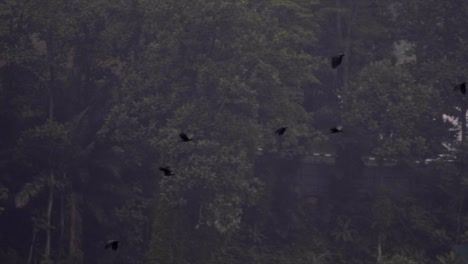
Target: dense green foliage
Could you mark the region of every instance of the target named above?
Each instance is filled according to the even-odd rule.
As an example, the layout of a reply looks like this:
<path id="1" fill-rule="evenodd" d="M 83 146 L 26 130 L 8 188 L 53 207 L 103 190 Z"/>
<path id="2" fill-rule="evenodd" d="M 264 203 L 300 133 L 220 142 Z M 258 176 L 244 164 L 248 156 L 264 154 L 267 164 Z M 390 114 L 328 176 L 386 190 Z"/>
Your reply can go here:
<path id="1" fill-rule="evenodd" d="M 198 0 L 128 0 L 114 1 L 0 0 L 0 224 L 0 263 L 179 263 L 225 263 L 230 264 L 301 263 L 403 263 L 462 263 L 452 245 L 468 242 L 466 114 L 468 107 L 466 97 L 452 91 L 455 84 L 467 79 L 468 21 L 466 1 L 412 0 L 408 1 Z M 363 156 L 376 157 L 378 165 L 389 159 L 404 169 L 407 192 L 398 192 L 390 184 L 364 190 L 358 183 L 364 176 Z M 317 152 L 328 152 L 337 156 L 330 175 L 332 186 L 316 197 L 308 197 L 299 175 L 315 177 L 320 171 L 306 171 L 303 160 Z M 426 165 L 425 161 L 447 151 L 441 143 L 452 146 L 450 162 L 441 159 Z M 329 56 L 345 52 L 343 64 L 333 71 L 329 64 Z M 104 251 L 104 243 L 111 238 L 121 240 L 119 251 Z M 180 143 L 180 130 L 194 135 L 194 141 Z M 329 135 L 329 127 L 344 124 L 344 133 Z M 170 165 L 175 175 L 167 178 L 158 169 Z M 288 125 L 288 131 L 280 137 L 274 134 L 275 128 Z M 444 114 L 458 118 L 458 125 L 444 121 Z M 384 173 L 376 169 L 372 176 L 383 183 Z M 404 174 L 396 168 L 393 175 Z"/>

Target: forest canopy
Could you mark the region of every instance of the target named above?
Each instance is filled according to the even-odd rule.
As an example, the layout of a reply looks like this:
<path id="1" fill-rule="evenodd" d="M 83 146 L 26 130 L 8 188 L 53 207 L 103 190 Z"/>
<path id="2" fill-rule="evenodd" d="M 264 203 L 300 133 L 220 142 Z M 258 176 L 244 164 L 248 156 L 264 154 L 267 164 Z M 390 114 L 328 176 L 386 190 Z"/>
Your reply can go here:
<path id="1" fill-rule="evenodd" d="M 0 262 L 5 264 L 140 263 L 184 264 L 299 263 L 463 264 L 457 245 L 468 243 L 466 114 L 468 109 L 466 93 L 468 44 L 468 1 L 456 0 L 448 2 L 432 0 L 387 1 L 219 0 L 60 0 L 0 0 L 0 237 Z"/>

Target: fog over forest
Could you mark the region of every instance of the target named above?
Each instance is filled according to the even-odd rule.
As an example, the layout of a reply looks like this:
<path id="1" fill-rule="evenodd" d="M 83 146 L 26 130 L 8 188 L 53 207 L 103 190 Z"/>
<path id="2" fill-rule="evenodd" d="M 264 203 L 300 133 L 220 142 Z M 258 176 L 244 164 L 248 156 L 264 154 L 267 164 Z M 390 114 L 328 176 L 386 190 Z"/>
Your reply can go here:
<path id="1" fill-rule="evenodd" d="M 468 163 L 466 83 L 468 79 L 468 0 L 50 0 L 0 0 L 0 264 L 459 264 L 468 263 Z"/>

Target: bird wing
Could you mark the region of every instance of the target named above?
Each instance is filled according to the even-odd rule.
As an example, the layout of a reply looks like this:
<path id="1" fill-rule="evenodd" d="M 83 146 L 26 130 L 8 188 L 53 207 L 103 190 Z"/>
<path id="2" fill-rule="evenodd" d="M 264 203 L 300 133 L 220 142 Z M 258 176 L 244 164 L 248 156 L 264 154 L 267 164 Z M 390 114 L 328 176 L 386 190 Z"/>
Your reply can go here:
<path id="1" fill-rule="evenodd" d="M 105 249 L 107 249 L 111 247 L 112 247 L 113 243 L 115 243 L 115 240 L 109 240 L 105 245 Z"/>
<path id="2" fill-rule="evenodd" d="M 118 249 L 118 244 L 119 242 L 118 241 L 114 241 L 112 244 L 112 249 L 114 250 Z"/>
<path id="3" fill-rule="evenodd" d="M 189 140 L 188 136 L 183 132 L 179 134 L 180 138 L 184 140 Z"/>
<path id="4" fill-rule="evenodd" d="M 332 57 L 331 61 L 332 67 L 332 68 L 336 68 L 338 66 L 338 62 L 336 57 Z"/>
<path id="5" fill-rule="evenodd" d="M 331 62 L 332 60 L 332 68 L 336 68 L 341 64 L 343 56 L 345 55 L 343 54 L 339 54 L 341 55 L 333 56 Z"/>

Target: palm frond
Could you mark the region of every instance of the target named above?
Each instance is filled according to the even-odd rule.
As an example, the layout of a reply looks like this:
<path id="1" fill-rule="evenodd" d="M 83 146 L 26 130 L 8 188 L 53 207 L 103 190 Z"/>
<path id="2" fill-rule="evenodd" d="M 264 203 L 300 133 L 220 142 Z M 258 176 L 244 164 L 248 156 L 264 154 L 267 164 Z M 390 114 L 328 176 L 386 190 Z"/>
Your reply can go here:
<path id="1" fill-rule="evenodd" d="M 44 188 L 47 184 L 47 179 L 43 176 L 39 176 L 41 177 L 36 177 L 33 181 L 25 184 L 25 185 L 16 196 L 15 199 L 15 206 L 18 208 L 22 208 L 26 206 L 32 198 L 36 197 Z"/>

